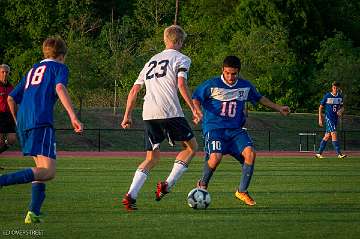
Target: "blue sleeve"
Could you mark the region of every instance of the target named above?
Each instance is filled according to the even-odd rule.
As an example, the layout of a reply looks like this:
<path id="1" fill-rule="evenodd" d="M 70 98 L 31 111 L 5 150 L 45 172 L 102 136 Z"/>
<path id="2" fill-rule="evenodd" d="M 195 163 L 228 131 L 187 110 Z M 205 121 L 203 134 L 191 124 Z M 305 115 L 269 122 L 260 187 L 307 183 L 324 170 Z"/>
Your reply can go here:
<path id="1" fill-rule="evenodd" d="M 66 65 L 62 65 L 64 66 L 60 67 L 58 72 L 57 73 L 55 80 L 55 85 L 59 84 L 60 83 L 64 85 L 66 87 L 68 83 L 68 79 L 69 71 Z"/>
<path id="2" fill-rule="evenodd" d="M 250 101 L 254 106 L 262 97 L 262 96 L 253 85 L 249 82 L 250 88 L 249 94 L 248 97 L 248 101 Z"/>
<path id="3" fill-rule="evenodd" d="M 200 101 L 201 104 L 207 97 L 208 93 L 207 94 L 209 87 L 208 89 L 208 85 L 206 81 L 205 83 L 202 84 L 197 87 L 193 93 L 192 98 L 192 99 L 196 99 L 196 100 Z"/>
<path id="4" fill-rule="evenodd" d="M 16 104 L 20 104 L 22 100 L 24 92 L 25 83 L 26 81 L 26 77 L 23 77 L 22 79 L 10 93 L 9 96 L 11 96 L 14 100 Z"/>
<path id="5" fill-rule="evenodd" d="M 327 99 L 328 98 L 326 93 L 320 102 L 321 105 L 324 106 L 326 105 Z"/>

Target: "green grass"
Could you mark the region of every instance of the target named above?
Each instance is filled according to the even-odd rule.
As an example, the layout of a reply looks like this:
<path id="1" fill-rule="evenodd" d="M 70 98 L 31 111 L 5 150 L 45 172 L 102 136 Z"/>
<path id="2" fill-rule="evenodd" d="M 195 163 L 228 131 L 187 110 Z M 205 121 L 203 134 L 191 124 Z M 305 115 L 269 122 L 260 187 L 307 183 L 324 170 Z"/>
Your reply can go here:
<path id="1" fill-rule="evenodd" d="M 234 198 L 234 192 L 239 180 L 241 172 L 238 163 L 231 158 L 225 158 L 214 175 L 209 190 L 213 201 L 207 210 L 193 210 L 186 205 L 186 195 L 194 186 L 201 174 L 202 160 L 198 158 L 194 160 L 188 171 L 170 194 L 160 202 L 154 201 L 154 190 L 157 181 L 165 179 L 171 167 L 173 159 L 164 158 L 152 172 L 139 195 L 138 202 L 139 211 L 128 213 L 123 210 L 120 199 L 128 189 L 135 169 L 142 159 L 90 158 L 58 158 L 57 179 L 47 184 L 47 197 L 42 210 L 47 213 L 45 224 L 35 225 L 24 225 L 23 221 L 30 195 L 30 185 L 20 185 L 4 187 L 0 190 L 0 237 L 11 238 L 16 236 L 5 236 L 9 232 L 24 230 L 37 230 L 42 233 L 39 238 L 192 238 L 345 238 L 358 238 L 360 218 L 360 158 L 348 158 L 344 160 L 333 158 L 318 160 L 311 158 L 278 158 L 258 157 L 250 191 L 257 203 L 256 207 L 247 207 Z M 33 165 L 31 159 L 1 158 L 0 163 L 8 169 L 4 173 Z"/>

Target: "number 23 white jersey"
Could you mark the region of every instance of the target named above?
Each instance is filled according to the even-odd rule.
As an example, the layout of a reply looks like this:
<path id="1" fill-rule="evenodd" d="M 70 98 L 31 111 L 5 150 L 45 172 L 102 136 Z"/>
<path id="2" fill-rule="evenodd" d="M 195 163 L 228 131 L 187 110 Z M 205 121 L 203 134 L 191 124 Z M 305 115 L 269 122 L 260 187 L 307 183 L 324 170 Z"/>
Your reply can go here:
<path id="1" fill-rule="evenodd" d="M 186 80 L 191 63 L 190 58 L 176 50 L 172 49 L 167 49 L 152 57 L 145 65 L 134 84 L 138 84 L 142 86 L 145 84 L 146 90 L 143 107 L 143 120 L 162 119 L 178 117 L 184 117 L 184 115 L 179 101 L 177 79 L 179 77 L 184 77 Z"/>

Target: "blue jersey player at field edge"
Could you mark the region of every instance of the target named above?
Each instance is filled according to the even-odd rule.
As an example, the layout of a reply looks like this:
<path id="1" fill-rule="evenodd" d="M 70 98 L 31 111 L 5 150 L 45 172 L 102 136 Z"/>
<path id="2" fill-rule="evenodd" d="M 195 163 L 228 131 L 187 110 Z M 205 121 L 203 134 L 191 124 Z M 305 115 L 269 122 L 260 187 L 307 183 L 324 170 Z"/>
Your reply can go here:
<path id="1" fill-rule="evenodd" d="M 55 133 L 53 126 L 53 111 L 55 102 L 59 99 L 67 112 L 75 132 L 80 133 L 83 129 L 83 125 L 78 119 L 73 109 L 71 101 L 66 88 L 68 81 L 68 69 L 64 62 L 67 49 L 64 41 L 58 38 L 48 38 L 43 42 L 42 49 L 45 59 L 33 66 L 12 92 L 8 95 L 8 103 L 12 114 L 16 122 L 18 135 L 24 156 L 32 156 L 35 162 L 36 166 L 32 168 L 28 168 L 14 173 L 11 173 L 0 176 L 0 187 L 17 184 L 32 183 L 32 195 L 28 213 L 25 218 L 25 224 L 43 222 L 40 210 L 45 198 L 45 182 L 54 178 L 56 169 L 56 156 Z"/>
<path id="2" fill-rule="evenodd" d="M 247 205 L 252 206 L 256 204 L 254 200 L 248 193 L 248 189 L 253 173 L 256 154 L 254 148 L 253 143 L 247 132 L 243 127 L 245 123 L 246 119 L 244 110 L 246 102 L 249 101 L 254 104 L 259 102 L 263 105 L 278 111 L 283 115 L 288 115 L 290 111 L 289 107 L 276 104 L 260 94 L 252 84 L 248 81 L 238 77 L 241 66 L 240 59 L 235 56 L 228 56 L 223 60 L 222 75 L 206 81 L 196 88 L 192 98 L 197 111 L 203 111 L 203 120 L 202 127 L 205 140 L 205 159 L 202 178 L 198 182 L 197 186 L 206 189 L 213 174 L 222 159 L 223 155 L 229 154 L 238 160 L 242 165 L 242 174 L 239 187 L 235 193 L 235 197 L 243 202 Z"/>
<path id="3" fill-rule="evenodd" d="M 340 84 L 336 81 L 332 83 L 332 91 L 325 94 L 323 98 L 320 103 L 318 114 L 319 126 L 324 127 L 322 111 L 325 109 L 325 123 L 326 131 L 324 136 L 320 143 L 319 149 L 315 156 L 319 159 L 325 158 L 322 154 L 330 137 L 331 137 L 333 146 L 336 152 L 338 158 L 342 159 L 346 157 L 346 155 L 341 153 L 340 149 L 340 145 L 337 139 L 337 134 L 336 129 L 338 117 L 342 115 L 344 111 L 343 102 L 343 98 L 340 92 Z"/>

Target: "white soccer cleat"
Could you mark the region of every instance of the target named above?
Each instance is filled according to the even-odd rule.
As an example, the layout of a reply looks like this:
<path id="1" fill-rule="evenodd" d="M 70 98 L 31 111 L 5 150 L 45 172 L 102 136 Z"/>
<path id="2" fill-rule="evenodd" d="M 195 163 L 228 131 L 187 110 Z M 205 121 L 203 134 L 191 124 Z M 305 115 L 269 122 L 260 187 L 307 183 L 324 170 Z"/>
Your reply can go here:
<path id="1" fill-rule="evenodd" d="M 324 156 L 318 153 L 314 155 L 316 156 L 315 157 L 318 159 L 323 159 L 324 157 Z"/>
<path id="2" fill-rule="evenodd" d="M 337 157 L 340 159 L 342 159 L 348 156 L 344 154 L 339 154 Z"/>

